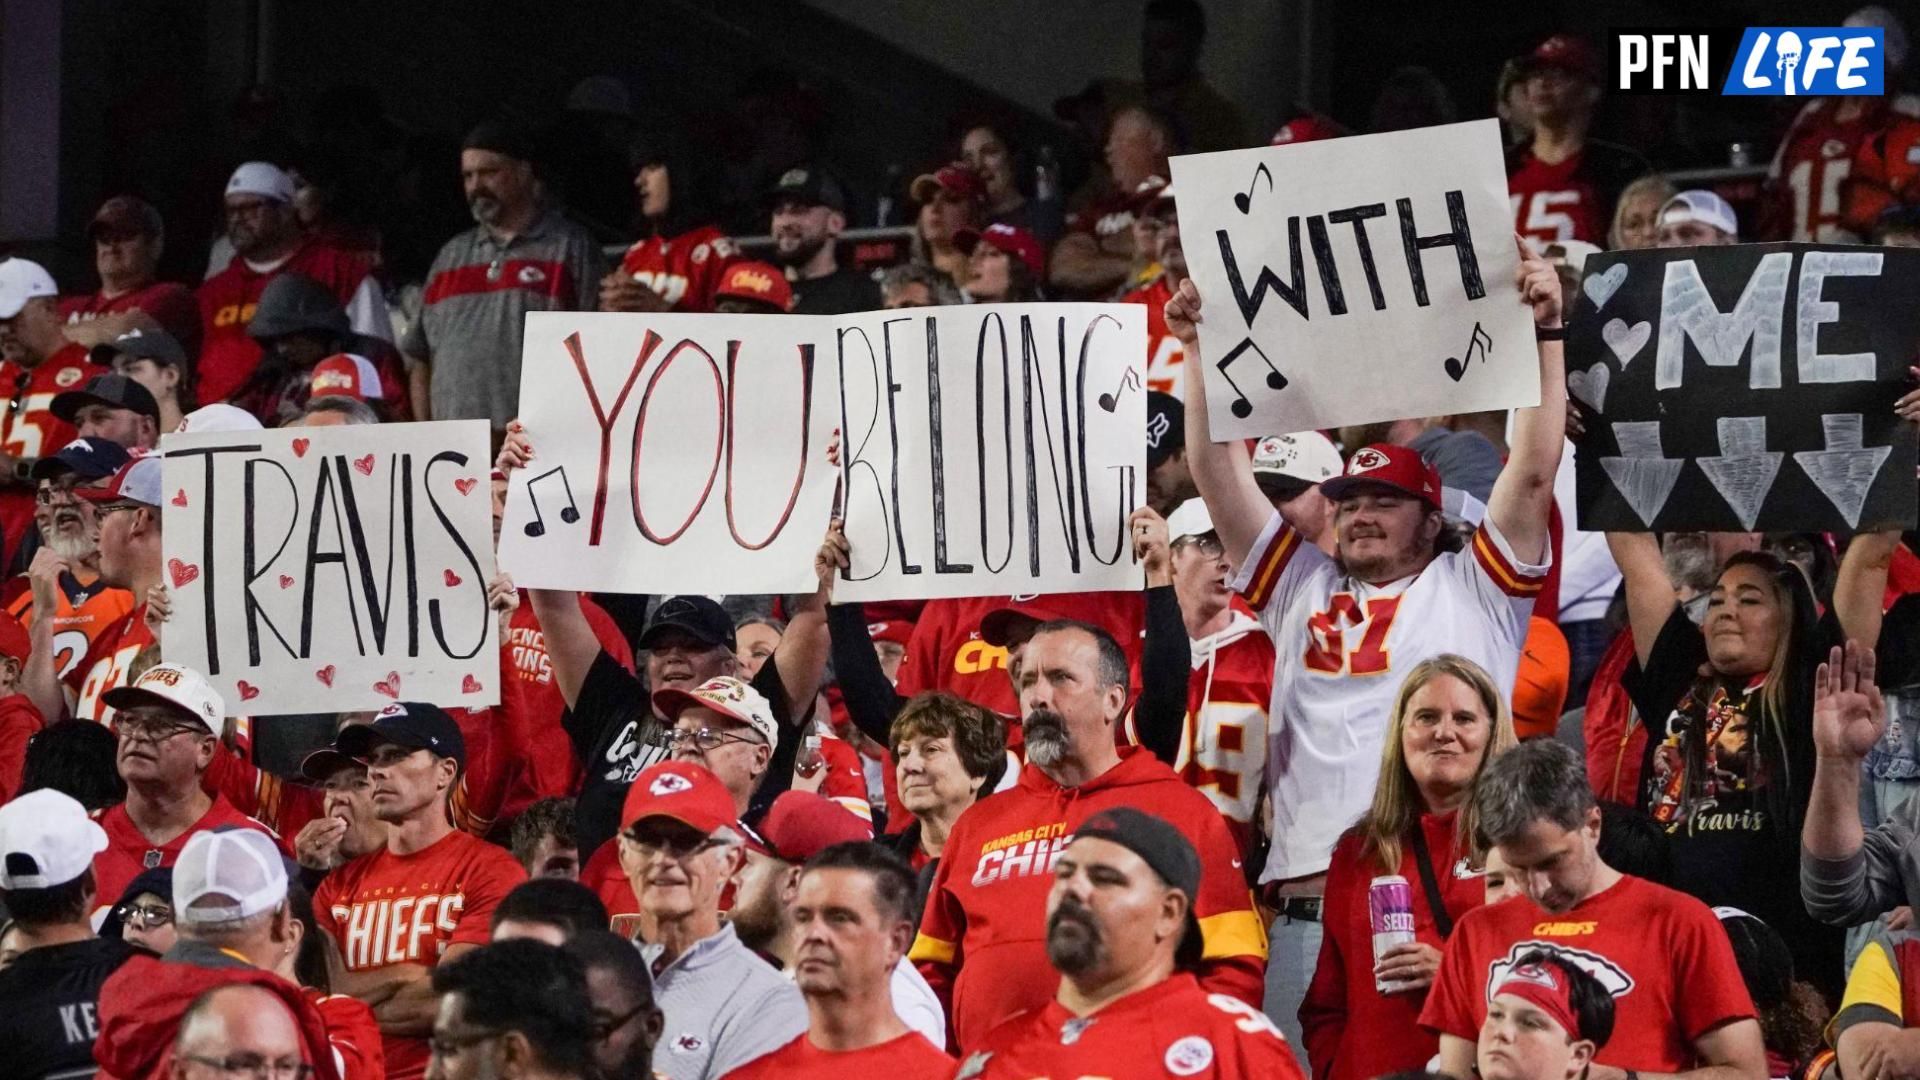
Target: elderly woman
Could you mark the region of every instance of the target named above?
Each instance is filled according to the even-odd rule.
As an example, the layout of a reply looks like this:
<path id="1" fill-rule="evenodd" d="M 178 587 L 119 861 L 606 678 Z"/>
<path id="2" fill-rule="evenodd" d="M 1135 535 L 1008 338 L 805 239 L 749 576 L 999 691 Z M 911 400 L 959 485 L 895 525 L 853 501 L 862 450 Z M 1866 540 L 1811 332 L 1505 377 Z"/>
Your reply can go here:
<path id="1" fill-rule="evenodd" d="M 929 692 L 910 699 L 895 718 L 890 731 L 899 799 L 915 820 L 903 831 L 884 840 L 917 871 L 931 867 L 940 857 L 952 824 L 984 792 L 991 792 L 1007 766 L 1005 725 L 995 713 L 946 692 Z"/>
<path id="2" fill-rule="evenodd" d="M 1336 843 L 1324 893 L 1324 936 L 1317 968 L 1299 1013 L 1305 1042 L 1316 1080 L 1355 1080 L 1421 1068 L 1439 1050 L 1437 1037 L 1418 1026 L 1418 1017 L 1454 921 L 1483 902 L 1487 886 L 1469 869 L 1475 821 L 1471 792 L 1486 762 L 1515 743 L 1511 722 L 1501 691 L 1483 669 L 1465 658 L 1443 653 L 1413 667 L 1397 694 L 1383 748 L 1381 770 L 1370 811 Z M 1408 883 L 1416 941 L 1394 946 L 1375 961 L 1368 895 L 1373 878 L 1396 874 Z"/>
<path id="3" fill-rule="evenodd" d="M 1835 1000 L 1841 989 L 1842 931 L 1811 919 L 1799 898 L 1799 836 L 1812 788 L 1815 757 L 1811 720 L 1815 672 L 1840 633 L 1837 621 L 1820 618 L 1804 572 L 1762 551 L 1737 552 L 1719 569 L 1698 627 L 1683 610 L 1651 533 L 1609 533 L 1609 544 L 1625 579 L 1627 606 L 1635 656 L 1621 680 L 1648 731 L 1636 804 L 1669 834 L 1674 887 L 1715 906 L 1734 905 L 1753 911 L 1792 944 L 1796 969 Z"/>
<path id="4" fill-rule="evenodd" d="M 1608 236 L 1608 247 L 1615 250 L 1652 248 L 1657 240 L 1659 209 L 1677 192 L 1672 183 L 1660 174 L 1651 174 L 1634 180 L 1625 187 L 1616 201 L 1613 218 Z"/>

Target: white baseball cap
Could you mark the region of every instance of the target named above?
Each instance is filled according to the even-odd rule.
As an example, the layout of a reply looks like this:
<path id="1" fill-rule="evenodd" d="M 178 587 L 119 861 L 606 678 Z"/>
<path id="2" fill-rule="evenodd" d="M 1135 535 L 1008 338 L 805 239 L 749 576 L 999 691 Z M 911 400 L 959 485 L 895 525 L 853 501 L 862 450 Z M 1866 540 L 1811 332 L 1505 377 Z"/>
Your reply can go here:
<path id="1" fill-rule="evenodd" d="M 10 319 L 19 314 L 29 300 L 36 297 L 52 297 L 58 295 L 58 288 L 51 276 L 40 264 L 23 258 L 13 257 L 0 262 L 0 319 Z"/>
<path id="2" fill-rule="evenodd" d="M 180 664 L 162 663 L 147 669 L 132 684 L 107 691 L 100 700 L 114 710 L 146 705 L 159 705 L 185 711 L 205 724 L 211 734 L 220 735 L 225 712 L 223 698 L 200 672 Z"/>
<path id="3" fill-rule="evenodd" d="M 198 433 L 231 432 L 261 430 L 263 426 L 256 416 L 242 408 L 224 402 L 206 405 L 184 415 L 177 431 L 183 433 Z"/>
<path id="4" fill-rule="evenodd" d="M 97 504 L 134 502 L 153 507 L 161 506 L 163 496 L 163 469 L 160 454 L 150 451 L 135 451 L 130 460 L 99 486 L 83 486 L 75 489 L 76 494 Z"/>
<path id="5" fill-rule="evenodd" d="M 1316 431 L 1308 431 L 1264 438 L 1257 443 L 1252 458 L 1253 473 L 1287 477 L 1311 484 L 1317 484 L 1340 475 L 1343 469 L 1343 462 L 1337 449 L 1328 437 Z"/>
<path id="6" fill-rule="evenodd" d="M 176 921 L 194 925 L 230 922 L 269 911 L 287 899 L 288 877 L 280 850 L 266 834 L 250 827 L 235 828 L 195 832 L 188 840 L 173 868 L 173 907 Z"/>
<path id="7" fill-rule="evenodd" d="M 1214 530 L 1214 526 L 1204 501 L 1198 497 L 1184 501 L 1168 515 L 1167 522 L 1170 538 L 1176 540 L 1185 536 L 1198 536 Z"/>
<path id="8" fill-rule="evenodd" d="M 662 715 L 671 721 L 677 721 L 681 712 L 690 707 L 703 707 L 754 728 L 771 745 L 777 745 L 778 731 L 768 699 L 746 682 L 732 676 L 719 676 L 707 681 L 690 691 L 668 689 L 655 692 L 652 702 Z"/>
<path id="9" fill-rule="evenodd" d="M 40 789 L 18 796 L 0 808 L 0 890 L 48 889 L 77 879 L 92 865 L 94 856 L 108 848 L 108 839 L 103 829 L 72 796 L 50 789 Z"/>
<path id="10" fill-rule="evenodd" d="M 1657 219 L 1660 224 L 1681 224 L 1689 222 L 1699 222 L 1719 229 L 1733 239 L 1738 239 L 1738 220 L 1732 208 L 1725 199 L 1713 192 L 1701 188 L 1678 192 L 1662 206 Z"/>
<path id="11" fill-rule="evenodd" d="M 250 194 L 282 202 L 291 202 L 294 195 L 294 184 L 285 172 L 273 164 L 259 161 L 250 161 L 239 166 L 229 179 L 225 191 L 227 195 Z"/>

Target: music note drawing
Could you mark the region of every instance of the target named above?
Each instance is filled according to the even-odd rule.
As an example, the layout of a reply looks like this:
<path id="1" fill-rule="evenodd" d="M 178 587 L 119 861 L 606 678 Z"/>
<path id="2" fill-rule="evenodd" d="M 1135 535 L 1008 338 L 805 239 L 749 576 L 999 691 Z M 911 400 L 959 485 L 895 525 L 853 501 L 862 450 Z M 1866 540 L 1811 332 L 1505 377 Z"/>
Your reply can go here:
<path id="1" fill-rule="evenodd" d="M 1101 409 L 1110 413 L 1114 412 L 1121 395 L 1128 389 L 1138 390 L 1140 386 L 1139 375 L 1129 366 L 1124 372 L 1120 382 L 1113 393 L 1103 393 L 1098 396 L 1097 403 Z"/>
<path id="2" fill-rule="evenodd" d="M 1475 322 L 1468 346 L 1462 357 L 1448 357 L 1444 364 L 1446 372 L 1455 382 L 1459 382 L 1464 376 L 1468 367 L 1477 356 L 1484 365 L 1487 361 L 1487 351 L 1494 343 L 1482 328 L 1479 322 Z"/>
<path id="3" fill-rule="evenodd" d="M 1236 399 L 1229 407 L 1234 416 L 1244 419 L 1251 415 L 1253 406 L 1248 397 L 1231 375 L 1228 369 L 1244 352 L 1250 350 L 1257 355 L 1269 370 L 1266 379 L 1267 386 L 1275 391 L 1284 389 L 1288 384 L 1288 380 L 1252 339 L 1247 337 L 1215 365 L 1236 393 Z"/>
<path id="4" fill-rule="evenodd" d="M 572 524 L 580 521 L 580 513 L 563 467 L 556 467 L 528 481 L 527 490 L 533 509 L 535 520 L 524 525 L 524 533 L 530 537 L 540 537 L 546 534 L 546 524 L 540 506 L 536 485 L 558 474 L 567 500 L 568 505 L 560 509 L 559 516 L 563 523 Z"/>
<path id="5" fill-rule="evenodd" d="M 1260 163 L 1250 180 L 1248 190 L 1243 193 L 1236 193 L 1234 197 L 1235 205 L 1243 215 L 1250 212 L 1252 194 L 1257 182 L 1263 175 L 1266 179 L 1269 191 L 1273 190 L 1273 180 L 1272 175 L 1265 163 Z"/>

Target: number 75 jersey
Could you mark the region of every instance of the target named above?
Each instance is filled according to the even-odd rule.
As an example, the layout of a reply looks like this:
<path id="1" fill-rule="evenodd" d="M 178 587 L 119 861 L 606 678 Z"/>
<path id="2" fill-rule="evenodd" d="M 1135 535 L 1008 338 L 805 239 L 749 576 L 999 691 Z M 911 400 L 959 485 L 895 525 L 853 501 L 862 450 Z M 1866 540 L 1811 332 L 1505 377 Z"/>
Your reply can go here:
<path id="1" fill-rule="evenodd" d="M 1333 559 L 1307 543 L 1275 513 L 1252 547 L 1233 584 L 1269 631 L 1277 656 L 1268 736 L 1267 781 L 1271 795 L 1271 847 L 1261 881 L 1281 880 L 1325 872 L 1338 837 L 1368 809 L 1376 785 L 1382 745 L 1394 699 L 1406 674 L 1423 661 L 1446 652 L 1461 655 L 1485 669 L 1505 694 L 1511 692 L 1529 620 L 1548 567 L 1520 563 L 1489 517 L 1463 551 L 1441 554 L 1419 573 L 1378 586 L 1351 579 Z"/>

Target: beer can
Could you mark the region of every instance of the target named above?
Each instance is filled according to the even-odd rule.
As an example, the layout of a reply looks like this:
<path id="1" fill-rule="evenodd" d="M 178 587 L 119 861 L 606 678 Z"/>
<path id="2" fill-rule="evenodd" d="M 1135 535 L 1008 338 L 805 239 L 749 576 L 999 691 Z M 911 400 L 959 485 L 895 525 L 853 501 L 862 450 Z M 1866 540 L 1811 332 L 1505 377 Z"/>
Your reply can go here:
<path id="1" fill-rule="evenodd" d="M 1369 886 L 1368 903 L 1373 953 L 1376 965 L 1390 948 L 1415 941 L 1411 886 L 1402 875 L 1384 875 L 1372 879 Z M 1381 993 L 1393 993 L 1405 988 L 1399 981 L 1376 979 L 1376 989 Z"/>

